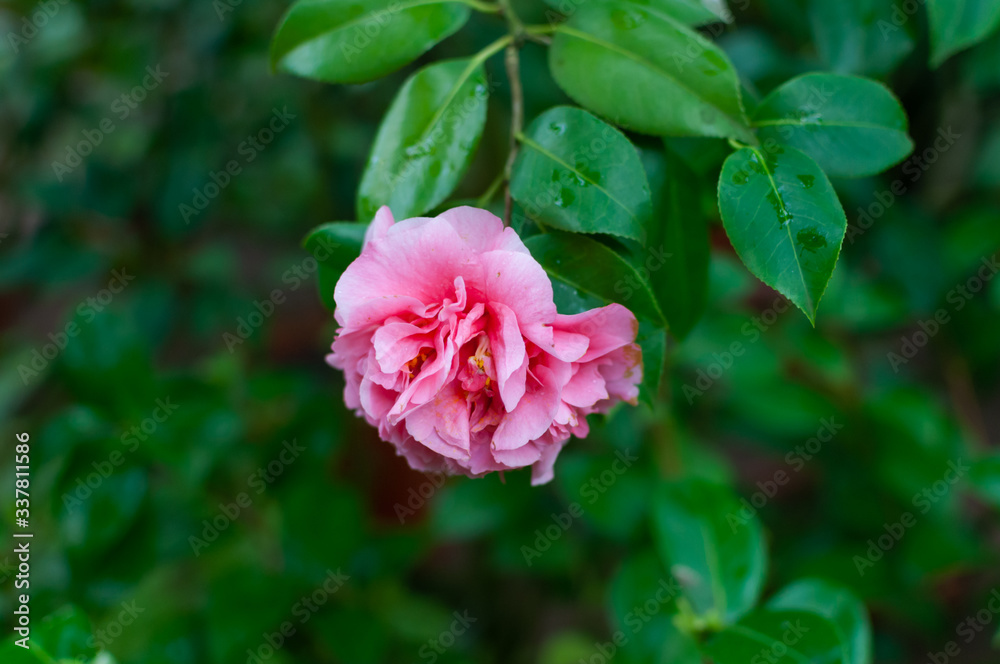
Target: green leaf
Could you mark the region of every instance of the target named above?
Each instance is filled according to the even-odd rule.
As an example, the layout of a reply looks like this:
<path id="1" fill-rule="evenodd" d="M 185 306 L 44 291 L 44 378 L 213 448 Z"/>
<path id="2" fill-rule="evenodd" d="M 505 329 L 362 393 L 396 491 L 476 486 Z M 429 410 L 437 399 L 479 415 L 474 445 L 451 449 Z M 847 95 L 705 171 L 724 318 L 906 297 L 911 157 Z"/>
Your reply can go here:
<path id="1" fill-rule="evenodd" d="M 582 236 L 556 232 L 529 238 L 524 242 L 546 270 L 552 282 L 554 298 L 558 311 L 563 314 L 579 313 L 617 301 L 630 309 L 637 317 L 639 325 L 636 341 L 642 350 L 643 374 L 639 397 L 645 404 L 652 405 L 660 390 L 667 344 L 665 324 L 649 286 L 636 271 L 634 267 L 606 246 Z M 603 269 L 594 274 L 593 267 L 603 260 L 607 261 Z M 582 243 L 573 243 L 573 238 L 582 239 Z M 580 255 L 580 260 L 565 260 Z M 580 250 L 580 254 L 565 253 Z M 636 299 L 639 303 L 638 309 L 634 303 Z"/>
<path id="2" fill-rule="evenodd" d="M 767 603 L 769 609 L 802 610 L 821 615 L 830 621 L 842 646 L 844 664 L 869 664 L 873 661 L 872 640 L 872 633 L 868 615 L 863 603 L 847 589 L 819 579 L 803 579 L 784 588 Z"/>
<path id="3" fill-rule="evenodd" d="M 278 28 L 271 45 L 271 68 L 330 83 L 361 83 L 381 77 L 407 64 L 456 31 L 468 20 L 470 8 L 458 2 L 426 0 L 298 0 L 288 11 Z"/>
<path id="4" fill-rule="evenodd" d="M 133 524 L 144 502 L 148 488 L 148 479 L 144 470 L 139 468 L 117 469 L 93 488 L 91 494 L 85 494 L 74 481 L 84 479 L 84 472 L 65 479 L 66 494 L 74 499 L 64 501 L 58 516 L 63 546 L 75 553 L 97 558 L 105 554 L 107 549 L 118 541 Z"/>
<path id="5" fill-rule="evenodd" d="M 559 232 L 552 232 L 528 238 L 525 243 L 532 255 L 542 266 L 553 281 L 554 290 L 567 289 L 576 295 L 581 305 L 570 310 L 560 309 L 560 313 L 573 314 L 593 307 L 617 302 L 629 308 L 636 316 L 662 326 L 666 324 L 649 286 L 629 263 L 607 246 L 586 236 Z"/>
<path id="6" fill-rule="evenodd" d="M 900 23 L 897 5 L 883 0 L 840 0 L 834 3 L 827 0 L 810 0 L 807 8 L 817 52 L 827 68 L 838 73 L 883 76 L 893 71 L 914 46 L 914 41 L 910 33 L 911 25 L 908 21 Z"/>
<path id="7" fill-rule="evenodd" d="M 766 572 L 766 553 L 760 524 L 755 515 L 747 516 L 741 513 L 742 506 L 728 487 L 698 478 L 689 479 L 663 485 L 653 499 L 652 511 L 655 541 L 662 559 L 683 587 L 683 593 L 697 614 L 728 623 L 737 619 L 755 605 L 762 589 Z"/>
<path id="8" fill-rule="evenodd" d="M 811 158 L 797 149 L 777 147 L 767 153 L 752 147 L 745 147 L 732 154 L 723 165 L 719 186 L 719 204 L 724 226 L 735 250 L 752 274 L 790 299 L 814 322 L 817 307 L 836 264 L 846 228 L 845 214 L 827 177 Z"/>
<path id="9" fill-rule="evenodd" d="M 931 52 L 931 65 L 936 68 L 953 54 L 981 42 L 1000 26 L 1000 3 L 991 0 L 927 0 L 930 30 Z"/>
<path id="10" fill-rule="evenodd" d="M 748 662 L 765 661 L 771 664 L 846 664 L 838 635 L 832 623 L 821 615 L 804 611 L 763 609 L 753 612 L 738 623 L 718 633 L 702 647 L 702 652 L 715 664 L 744 664 Z"/>
<path id="11" fill-rule="evenodd" d="M 640 399 L 648 405 L 652 406 L 660 392 L 664 370 L 664 363 L 667 345 L 667 333 L 665 328 L 641 319 L 636 340 L 642 350 L 643 362 L 643 377 L 640 386 Z"/>
<path id="12" fill-rule="evenodd" d="M 529 218 L 548 226 L 579 233 L 605 233 L 641 240 L 652 211 L 649 187 L 636 149 L 622 133 L 586 111 L 570 107 L 555 107 L 539 116 L 520 139 L 521 148 L 513 167 L 510 185 L 511 195 L 525 210 Z"/>
<path id="13" fill-rule="evenodd" d="M 647 153 L 646 163 L 653 191 L 654 213 L 649 227 L 646 244 L 649 249 L 640 260 L 640 265 L 649 272 L 652 289 L 669 324 L 672 335 L 680 340 L 686 337 L 701 316 L 707 299 L 708 273 L 710 254 L 709 234 L 707 220 L 701 208 L 699 178 L 677 155 L 668 149 L 662 153 Z"/>
<path id="14" fill-rule="evenodd" d="M 747 141 L 752 140 L 740 102 L 738 81 L 734 68 L 723 51 L 684 24 L 655 7 L 620 1 L 581 5 L 566 23 L 559 25 L 549 52 L 550 69 L 558 85 L 579 103 L 624 127 L 648 134 L 732 137 Z"/>
<path id="15" fill-rule="evenodd" d="M 440 62 L 417 71 L 403 85 L 382 122 L 360 184 L 358 196 L 358 219 L 370 220 L 379 207 L 388 204 L 397 220 L 421 215 L 445 200 L 458 184 L 471 161 L 484 127 L 488 100 L 488 88 L 481 57 Z"/>
<path id="16" fill-rule="evenodd" d="M 345 269 L 360 253 L 368 223 L 352 222 L 330 222 L 317 227 L 310 232 L 303 241 L 304 247 L 316 258 L 318 265 L 318 284 L 321 301 L 331 312 L 335 307 L 333 296 L 336 283 Z"/>
<path id="17" fill-rule="evenodd" d="M 56 659 L 67 658 L 75 658 L 88 661 L 98 653 L 94 643 L 91 623 L 88 617 L 78 607 L 67 605 L 47 616 L 32 630 L 31 639 L 49 655 Z"/>
<path id="18" fill-rule="evenodd" d="M 753 113 L 753 124 L 759 128 L 758 135 L 762 143 L 770 139 L 800 149 L 814 159 L 829 176 L 858 177 L 874 175 L 901 161 L 913 150 L 913 144 L 907 133 L 908 124 L 904 110 L 890 90 L 878 82 L 858 77 L 832 74 L 808 74 L 789 81 L 766 97 Z"/>

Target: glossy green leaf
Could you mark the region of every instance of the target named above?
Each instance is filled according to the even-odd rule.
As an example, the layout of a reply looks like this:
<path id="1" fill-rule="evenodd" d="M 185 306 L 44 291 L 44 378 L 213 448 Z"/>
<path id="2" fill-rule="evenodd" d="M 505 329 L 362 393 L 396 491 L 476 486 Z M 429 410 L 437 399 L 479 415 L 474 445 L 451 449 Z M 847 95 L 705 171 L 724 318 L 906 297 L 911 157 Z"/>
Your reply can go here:
<path id="1" fill-rule="evenodd" d="M 707 220 L 701 208 L 700 193 L 700 179 L 683 161 L 680 157 L 668 149 L 663 153 L 651 153 L 646 162 L 653 192 L 654 214 L 649 225 L 646 245 L 648 249 L 639 257 L 639 267 L 648 271 L 652 288 L 669 324 L 672 335 L 679 339 L 685 338 L 703 313 L 707 298 L 709 255 L 709 234 Z"/>
<path id="2" fill-rule="evenodd" d="M 846 664 L 841 644 L 833 624 L 826 618 L 816 613 L 794 610 L 780 610 L 762 609 L 749 614 L 738 623 L 718 633 L 704 645 L 702 651 L 715 664 L 745 664 L 749 662 L 768 662 L 772 664 Z"/>
<path id="3" fill-rule="evenodd" d="M 931 65 L 936 67 L 957 52 L 981 42 L 1000 27 L 1000 4 L 993 0 L 927 0 L 931 46 Z"/>
<path id="4" fill-rule="evenodd" d="M 751 273 L 790 299 L 814 322 L 817 308 L 837 261 L 846 228 L 845 214 L 827 177 L 809 156 L 792 147 L 775 147 L 770 153 L 751 147 L 745 147 L 732 154 L 723 165 L 719 186 L 719 204 L 724 226 L 734 248 Z"/>
<path id="5" fill-rule="evenodd" d="M 330 222 L 313 229 L 302 243 L 318 262 L 318 284 L 321 301 L 331 312 L 335 307 L 333 296 L 336 283 L 345 269 L 360 253 L 368 223 L 352 222 Z"/>
<path id="6" fill-rule="evenodd" d="M 552 232 L 529 238 L 524 242 L 534 258 L 540 263 L 554 283 L 554 290 L 567 289 L 576 294 L 583 304 L 581 311 L 592 307 L 596 301 L 600 305 L 617 302 L 629 308 L 636 316 L 662 326 L 665 322 L 649 286 L 628 262 L 604 244 L 582 235 L 558 232 Z M 579 311 L 560 309 L 560 313 L 571 314 Z"/>
<path id="7" fill-rule="evenodd" d="M 901 161 L 913 150 L 913 144 L 907 133 L 908 125 L 905 113 L 899 102 L 888 88 L 877 82 L 859 77 L 831 74 L 809 74 L 790 80 L 765 98 L 753 113 L 753 124 L 759 128 L 758 135 L 762 143 L 770 139 L 800 149 L 814 159 L 828 176 L 857 177 L 874 175 Z"/>
<path id="8" fill-rule="evenodd" d="M 821 615 L 830 621 L 842 646 L 844 664 L 870 664 L 873 660 L 872 633 L 868 615 L 863 603 L 847 589 L 819 579 L 803 579 L 784 588 L 768 602 L 768 608 L 778 610 L 803 610 Z"/>
<path id="9" fill-rule="evenodd" d="M 766 553 L 760 524 L 755 515 L 744 514 L 742 505 L 728 487 L 699 478 L 690 478 L 682 481 L 665 484 L 654 497 L 652 508 L 655 542 L 661 557 L 673 576 L 682 584 L 684 594 L 697 615 L 727 623 L 736 620 L 755 605 L 762 589 L 766 573 Z"/>
<path id="10" fill-rule="evenodd" d="M 893 71 L 914 48 L 914 40 L 911 34 L 915 27 L 912 15 L 903 14 L 894 3 L 883 0 L 840 0 L 834 3 L 827 0 L 808 0 L 808 15 L 816 48 L 821 59 L 828 69 L 838 73 L 883 76 Z M 905 20 L 900 21 L 900 14 Z"/>
<path id="11" fill-rule="evenodd" d="M 468 20 L 470 8 L 460 2 L 424 0 L 299 0 L 289 10 L 281 22 L 271 44 L 271 63 L 273 68 L 301 76 L 331 83 L 360 83 L 381 77 L 407 64 L 456 31 Z"/>
<path id="12" fill-rule="evenodd" d="M 636 340 L 642 350 L 643 360 L 643 377 L 640 386 L 640 400 L 651 405 L 659 393 L 666 351 L 666 337 L 665 322 L 648 285 L 628 262 L 606 246 L 583 236 L 555 232 L 529 238 L 524 242 L 546 270 L 552 282 L 554 298 L 558 311 L 563 314 L 576 314 L 617 301 L 630 309 L 637 317 L 639 325 Z"/>
<path id="13" fill-rule="evenodd" d="M 445 200 L 458 184 L 471 161 L 483 130 L 487 111 L 488 88 L 481 58 L 451 60 L 427 66 L 408 78 L 396 96 L 380 127 L 359 187 L 358 198 L 358 219 L 370 220 L 380 206 L 389 205 L 396 219 L 404 219 L 423 214 Z"/>
<path id="14" fill-rule="evenodd" d="M 636 340 L 642 350 L 643 356 L 643 377 L 640 386 L 640 399 L 651 407 L 659 396 L 663 380 L 667 347 L 667 330 L 661 326 L 647 321 L 640 321 L 638 334 Z"/>
<path id="15" fill-rule="evenodd" d="M 740 98 L 736 72 L 723 51 L 681 22 L 655 7 L 626 2 L 605 2 L 581 5 L 565 24 L 559 26 L 550 49 L 549 61 L 553 76 L 560 87 L 579 103 L 624 127 L 648 134 L 731 137 L 751 140 Z"/>
<path id="16" fill-rule="evenodd" d="M 521 148 L 513 168 L 510 185 L 511 195 L 525 210 L 529 218 L 548 226 L 579 233 L 605 233 L 641 240 L 652 211 L 649 187 L 636 149 L 626 137 L 614 128 L 586 111 L 570 107 L 556 107 L 540 115 L 520 138 Z"/>

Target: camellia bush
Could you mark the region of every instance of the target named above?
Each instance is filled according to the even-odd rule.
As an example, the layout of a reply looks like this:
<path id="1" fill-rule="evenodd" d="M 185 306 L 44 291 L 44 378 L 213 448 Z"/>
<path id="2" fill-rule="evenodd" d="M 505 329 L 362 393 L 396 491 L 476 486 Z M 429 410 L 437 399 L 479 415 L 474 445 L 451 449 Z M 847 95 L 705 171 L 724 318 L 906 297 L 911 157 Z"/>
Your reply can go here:
<path id="1" fill-rule="evenodd" d="M 286 7 L 237 0 L 71 3 L 54 0 L 0 11 L 8 51 L 0 59 L 0 206 L 12 220 L 0 229 L 0 277 L 5 305 L 0 411 L 8 422 L 0 485 L 13 496 L 16 467 L 30 467 L 30 503 L 4 502 L 4 532 L 32 532 L 30 559 L 0 558 L 4 623 L 0 663 L 282 663 L 795 664 L 987 664 L 1000 660 L 1000 260 L 1000 0 L 296 0 Z"/>
<path id="2" fill-rule="evenodd" d="M 822 70 L 791 76 L 762 97 L 747 91 L 729 55 L 712 41 L 713 27 L 738 21 L 727 5 L 697 0 L 554 0 L 539 23 L 524 20 L 509 1 L 372 4 L 303 0 L 290 7 L 272 40 L 271 63 L 278 70 L 332 84 L 365 83 L 396 71 L 463 28 L 473 12 L 495 15 L 507 32 L 468 57 L 431 61 L 412 72 L 398 89 L 381 122 L 357 191 L 357 222 L 330 222 L 317 227 L 305 241 L 320 260 L 320 296 L 342 325 L 329 362 L 347 373 L 345 400 L 418 470 L 472 475 L 531 464 L 533 483 L 550 481 L 557 452 L 570 435 L 586 436 L 577 420 L 631 396 L 627 377 L 633 373 L 650 405 L 659 400 L 669 336 L 682 342 L 706 307 L 710 236 L 703 208 L 717 207 L 726 236 L 745 268 L 815 322 L 849 230 L 846 214 L 830 179 L 872 177 L 905 160 L 914 149 L 902 103 L 882 81 L 858 75 Z M 863 604 L 849 590 L 812 577 L 795 581 L 769 598 L 763 595 L 768 555 L 754 508 L 718 482 L 686 478 L 657 487 L 654 536 L 673 583 L 662 586 L 674 614 L 660 648 L 665 661 L 872 662 L 871 629 Z M 497 86 L 509 88 L 510 149 L 491 186 L 471 205 L 495 210 L 517 235 L 506 236 L 492 216 L 450 199 L 473 161 Z M 957 8 L 935 1 L 929 6 L 933 64 L 982 37 L 1000 22 L 1000 9 L 985 2 Z M 521 49 L 531 42 L 544 48 L 551 78 L 574 104 L 557 105 L 525 118 L 525 101 L 537 91 L 521 78 Z M 899 18 L 866 16 L 868 35 L 845 37 L 843 49 L 859 39 L 889 42 Z M 495 251 L 506 242 L 528 250 L 551 280 L 551 290 L 533 283 L 518 254 Z M 637 338 L 643 368 L 605 353 Z M 694 171 L 706 151 L 722 161 L 716 183 Z M 656 576 L 657 562 L 641 560 L 623 574 Z M 560 334 L 580 337 L 600 354 L 573 351 Z M 563 320 L 536 314 L 553 299 Z M 549 370 L 554 356 L 570 377 L 559 380 Z M 832 423 L 817 436 L 817 448 L 838 432 Z M 601 337 L 623 327 L 633 331 L 610 343 Z M 502 55 L 505 81 L 487 65 Z M 905 523 L 886 526 L 886 537 L 901 536 Z M 594 657 L 609 659 L 622 644 L 616 642 Z M 822 22 L 825 14 L 855 10 L 819 9 L 814 20 Z M 441 221 L 408 220 L 439 211 Z M 554 330 L 545 337 L 530 327 L 539 323 Z M 669 137 L 722 140 L 674 143 Z M 767 499 L 779 482 L 760 485 Z M 685 386 L 684 396 L 700 395 L 700 388 Z M 542 554 L 525 546 L 525 561 Z"/>

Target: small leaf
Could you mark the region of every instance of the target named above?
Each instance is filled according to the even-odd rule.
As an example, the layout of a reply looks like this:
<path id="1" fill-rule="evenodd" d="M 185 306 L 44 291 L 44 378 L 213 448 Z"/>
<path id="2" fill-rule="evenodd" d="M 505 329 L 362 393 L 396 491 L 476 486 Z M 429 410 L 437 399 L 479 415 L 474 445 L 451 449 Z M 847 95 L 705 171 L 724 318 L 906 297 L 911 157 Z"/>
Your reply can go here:
<path id="1" fill-rule="evenodd" d="M 31 637 L 32 641 L 54 659 L 77 658 L 87 661 L 96 655 L 98 650 L 94 643 L 92 628 L 89 618 L 78 608 L 68 604 L 43 619 L 32 630 Z"/>
<path id="2" fill-rule="evenodd" d="M 612 302 L 617 302 L 628 308 L 640 319 L 645 319 L 662 327 L 665 322 L 648 284 L 642 279 L 631 265 L 607 246 L 585 236 L 567 233 L 553 232 L 530 237 L 524 242 L 534 258 L 540 263 L 554 283 L 554 290 L 559 291 L 566 289 L 575 294 L 582 308 L 578 310 L 566 310 L 560 309 L 560 313 L 573 314 L 597 306 L 602 306 Z"/>
<path id="3" fill-rule="evenodd" d="M 105 554 L 108 548 L 120 540 L 136 519 L 148 491 L 148 480 L 146 472 L 139 468 L 131 468 L 127 470 L 119 469 L 103 479 L 86 498 L 80 498 L 78 493 L 68 494 L 76 497 L 75 501 L 65 501 L 59 515 L 59 525 L 63 546 L 77 554 L 99 557 Z M 67 487 L 73 486 L 73 481 L 67 478 L 65 482 Z"/>
<path id="4" fill-rule="evenodd" d="M 804 610 L 819 614 L 830 621 L 842 646 L 844 664 L 871 664 L 873 659 L 872 644 L 872 633 L 866 609 L 861 601 L 847 589 L 819 579 L 804 579 L 787 586 L 768 602 L 769 609 Z"/>
<path id="5" fill-rule="evenodd" d="M 732 137 L 747 141 L 752 140 L 741 105 L 736 72 L 723 51 L 684 24 L 655 7 L 620 1 L 581 5 L 568 21 L 558 27 L 549 52 L 549 61 L 553 76 L 560 87 L 579 103 L 624 127 L 648 134 Z"/>
<path id="6" fill-rule="evenodd" d="M 854 76 L 827 74 L 808 74 L 791 80 L 767 96 L 754 112 L 753 124 L 759 128 L 758 136 L 763 143 L 770 139 L 800 149 L 814 159 L 829 176 L 858 177 L 874 175 L 901 161 L 912 151 L 914 145 L 907 134 L 907 118 L 899 102 L 887 88 L 878 82 Z"/>
<path id="7" fill-rule="evenodd" d="M 335 307 L 333 296 L 336 283 L 345 269 L 360 253 L 368 224 L 355 222 L 330 222 L 313 229 L 302 243 L 318 262 L 318 284 L 321 301 L 331 312 Z"/>
<path id="8" fill-rule="evenodd" d="M 667 343 L 667 333 L 665 328 L 644 320 L 640 320 L 638 333 L 636 341 L 642 350 L 643 364 L 643 374 L 639 397 L 646 404 L 652 406 L 659 395 L 664 371 Z"/>
<path id="9" fill-rule="evenodd" d="M 510 187 L 512 197 L 524 208 L 529 218 L 555 228 L 580 233 L 606 233 L 640 240 L 651 213 L 650 191 L 636 148 L 617 130 L 586 111 L 570 107 L 556 107 L 540 115 L 528 128 L 521 140 L 521 148 L 513 168 Z"/>
<path id="10" fill-rule="evenodd" d="M 1000 26 L 1000 4 L 994 0 L 964 0 L 958 3 L 951 0 L 927 0 L 931 43 L 931 65 L 936 68 L 949 57 L 957 52 L 981 42 Z"/>
<path id="11" fill-rule="evenodd" d="M 421 0 L 299 0 L 287 11 L 271 43 L 271 63 L 273 68 L 301 76 L 331 83 L 361 83 L 381 77 L 407 64 L 456 31 L 468 20 L 470 8 L 457 2 Z"/>
<path id="12" fill-rule="evenodd" d="M 827 177 L 811 158 L 797 149 L 777 147 L 766 153 L 757 148 L 745 147 L 732 154 L 723 165 L 719 186 L 719 204 L 724 226 L 735 250 L 752 274 L 790 299 L 814 322 L 817 307 L 836 264 L 846 229 L 845 214 Z"/>
<path id="13" fill-rule="evenodd" d="M 995 454 L 983 457 L 973 462 L 970 472 L 969 479 L 972 489 L 980 496 L 992 504 L 995 508 L 1000 509 L 1000 454 Z"/>
<path id="14" fill-rule="evenodd" d="M 655 539 L 661 558 L 682 585 L 684 594 L 697 614 L 728 623 L 737 619 L 755 605 L 762 589 L 766 571 L 766 555 L 760 524 L 755 515 L 743 515 L 741 505 L 727 486 L 697 478 L 690 478 L 682 481 L 663 485 L 653 500 L 653 522 Z"/>
<path id="15" fill-rule="evenodd" d="M 749 662 L 765 661 L 771 664 L 846 664 L 838 635 L 832 623 L 820 614 L 803 611 L 762 609 L 749 614 L 738 623 L 719 632 L 703 646 L 702 651 L 714 664 L 745 664 Z"/>
<path id="16" fill-rule="evenodd" d="M 371 219 L 381 205 L 388 205 L 399 220 L 423 214 L 445 200 L 458 184 L 468 167 L 483 131 L 487 111 L 488 88 L 482 62 L 477 59 L 458 59 L 436 63 L 417 71 L 403 84 L 381 124 L 359 188 L 358 201 L 358 219 Z"/>

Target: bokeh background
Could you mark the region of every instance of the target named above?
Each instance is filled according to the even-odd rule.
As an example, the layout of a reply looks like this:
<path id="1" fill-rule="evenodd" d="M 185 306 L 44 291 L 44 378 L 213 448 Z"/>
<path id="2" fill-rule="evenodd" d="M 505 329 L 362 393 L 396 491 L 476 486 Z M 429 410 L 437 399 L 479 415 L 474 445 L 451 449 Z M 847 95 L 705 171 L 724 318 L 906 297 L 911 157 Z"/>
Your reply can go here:
<path id="1" fill-rule="evenodd" d="M 342 405 L 342 378 L 322 360 L 336 326 L 320 303 L 301 239 L 318 222 L 353 219 L 355 189 L 381 116 L 412 66 L 371 85 L 330 86 L 268 72 L 267 45 L 285 4 L 236 0 L 101 0 L 36 3 L 18 0 L 0 6 L 0 372 L 2 536 L 13 530 L 13 434 L 31 433 L 33 551 L 30 606 L 36 628 L 46 614 L 99 635 L 96 643 L 123 663 L 242 663 L 288 620 L 296 627 L 271 662 L 532 662 L 566 664 L 589 660 L 632 605 L 650 594 L 630 570 L 655 564 L 649 497 L 665 478 L 694 475 L 731 482 L 748 502 L 783 470 L 789 479 L 760 505 L 771 561 L 766 594 L 802 576 L 822 576 L 852 588 L 872 612 L 877 662 L 924 663 L 1000 588 L 1000 373 L 1000 280 L 985 279 L 978 293 L 954 295 L 1000 247 L 1000 40 L 997 36 L 930 71 L 923 8 L 886 32 L 894 3 L 761 0 L 733 6 L 737 24 L 712 29 L 740 72 L 751 100 L 797 73 L 821 69 L 857 73 L 887 81 L 908 109 L 916 156 L 878 178 L 835 183 L 852 227 L 815 327 L 744 270 L 721 230 L 708 185 L 705 208 L 714 230 L 706 315 L 683 343 L 671 342 L 667 385 L 660 401 L 594 420 L 592 435 L 565 448 L 551 485 L 531 489 L 526 472 L 442 481 L 415 473 Z M 496 98 L 479 152 L 456 199 L 484 192 L 507 157 L 507 89 L 500 58 L 489 62 Z M 529 44 L 522 54 L 528 118 L 565 100 L 549 77 L 542 48 Z M 479 16 L 421 61 L 471 54 L 502 34 L 503 22 Z M 671 662 L 668 625 L 653 621 L 615 657 L 622 662 Z M 708 184 L 717 176 L 725 146 L 708 139 L 670 141 Z M 861 575 L 855 559 L 908 510 L 917 522 Z M 991 619 L 953 661 L 984 664 L 1000 658 L 992 643 L 1000 623 Z M 534 558 L 523 551 L 575 501 L 585 510 Z M 14 557 L 5 543 L 0 554 L 4 634 L 12 629 Z M 806 459 L 797 450 L 833 422 L 835 434 Z M 24 22 L 44 6 L 56 8 L 30 38 Z M 938 493 L 949 462 L 970 467 Z M 929 336 L 918 335 L 942 308 L 950 320 Z M 523 2 L 521 16 L 544 21 L 545 5 Z M 624 473 L 611 472 L 618 451 L 638 458 Z M 299 613 L 326 582 L 323 604 Z M 221 174 L 233 160 L 240 171 L 219 188 Z M 77 164 L 71 153 L 83 140 L 93 145 Z M 926 513 L 913 497 L 931 490 Z"/>

